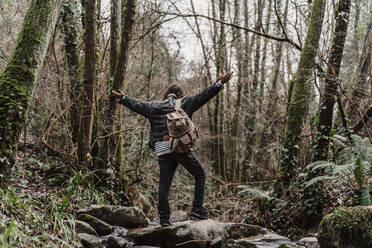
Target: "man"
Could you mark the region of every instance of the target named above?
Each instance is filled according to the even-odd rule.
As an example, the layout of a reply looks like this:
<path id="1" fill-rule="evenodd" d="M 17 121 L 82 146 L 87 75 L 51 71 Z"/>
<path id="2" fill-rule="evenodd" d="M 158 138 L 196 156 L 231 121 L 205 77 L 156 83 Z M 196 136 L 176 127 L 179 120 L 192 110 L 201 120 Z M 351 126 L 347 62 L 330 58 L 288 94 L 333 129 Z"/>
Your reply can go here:
<path id="1" fill-rule="evenodd" d="M 187 171 L 191 173 L 195 179 L 195 186 L 193 206 L 190 215 L 199 219 L 208 219 L 207 211 L 203 207 L 206 176 L 205 172 L 198 158 L 190 151 L 183 153 L 179 153 L 172 151 L 169 139 L 169 134 L 167 124 L 166 114 L 174 112 L 176 99 L 181 99 L 181 107 L 191 119 L 193 113 L 214 97 L 233 76 L 233 71 L 224 74 L 213 84 L 194 96 L 184 96 L 182 88 L 176 85 L 170 86 L 166 91 L 162 101 L 145 102 L 137 99 L 131 98 L 124 94 L 121 90 L 117 91 L 113 90 L 111 94 L 120 99 L 120 103 L 136 113 L 140 114 L 149 119 L 150 123 L 150 139 L 149 144 L 155 151 L 158 157 L 158 162 L 160 169 L 160 178 L 158 190 L 158 211 L 160 219 L 160 224 L 164 227 L 170 225 L 169 219 L 170 215 L 169 200 L 168 200 L 170 188 L 175 171 L 179 163 L 183 165 Z"/>

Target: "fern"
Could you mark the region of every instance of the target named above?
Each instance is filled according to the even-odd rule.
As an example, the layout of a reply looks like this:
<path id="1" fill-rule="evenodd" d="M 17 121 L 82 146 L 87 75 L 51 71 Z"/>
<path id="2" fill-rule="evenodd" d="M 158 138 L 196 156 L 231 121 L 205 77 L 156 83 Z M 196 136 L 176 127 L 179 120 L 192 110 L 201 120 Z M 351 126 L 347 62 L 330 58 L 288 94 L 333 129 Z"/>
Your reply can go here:
<path id="1" fill-rule="evenodd" d="M 307 166 L 307 170 L 308 169 L 312 172 L 314 172 L 318 170 L 328 170 L 332 171 L 335 164 L 331 162 L 327 161 L 317 161 L 313 163 L 312 163 Z"/>
<path id="2" fill-rule="evenodd" d="M 241 185 L 236 187 L 239 189 L 241 189 L 242 190 L 238 192 L 238 196 L 245 198 L 249 196 L 256 196 L 257 198 L 269 201 L 273 200 L 274 198 L 270 196 L 269 192 L 265 191 L 255 188 L 251 187 L 247 185 Z"/>
<path id="3" fill-rule="evenodd" d="M 304 173 L 303 177 L 311 177 L 311 174 L 322 171 L 324 175 L 315 177 L 305 183 L 305 188 L 307 188 L 318 183 L 328 180 L 341 180 L 349 184 L 353 175 L 360 193 L 360 203 L 363 205 L 370 205 L 371 203 L 370 195 L 368 190 L 365 186 L 366 179 L 371 166 L 369 162 L 372 156 L 372 147 L 369 140 L 353 134 L 351 144 L 346 146 L 347 139 L 335 135 L 333 138 L 334 145 L 338 151 L 336 158 L 336 163 L 325 161 L 319 161 L 309 164 L 306 168 L 307 173 Z"/>
<path id="4" fill-rule="evenodd" d="M 314 178 L 313 178 L 309 181 L 305 183 L 305 188 L 307 188 L 311 186 L 327 180 L 334 180 L 339 179 L 335 176 L 319 176 Z"/>

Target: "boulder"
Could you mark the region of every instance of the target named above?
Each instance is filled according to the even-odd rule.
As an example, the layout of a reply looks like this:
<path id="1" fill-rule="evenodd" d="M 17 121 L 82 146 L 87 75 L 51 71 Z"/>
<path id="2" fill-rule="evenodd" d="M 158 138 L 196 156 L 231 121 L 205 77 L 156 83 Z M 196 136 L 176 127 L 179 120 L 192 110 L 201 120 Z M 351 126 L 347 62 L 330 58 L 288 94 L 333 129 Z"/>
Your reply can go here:
<path id="1" fill-rule="evenodd" d="M 106 243 L 105 247 L 110 248 L 128 248 L 133 246 L 133 243 L 129 241 L 126 239 L 120 237 L 110 236 L 109 236 L 106 242 Z"/>
<path id="2" fill-rule="evenodd" d="M 305 237 L 301 239 L 300 239 L 297 243 L 302 246 L 308 248 L 318 248 L 320 247 L 318 241 L 316 237 Z"/>
<path id="3" fill-rule="evenodd" d="M 91 215 L 87 214 L 82 214 L 78 216 L 78 219 L 87 223 L 92 227 L 93 227 L 98 234 L 98 235 L 103 236 L 107 235 L 113 232 L 114 230 L 114 228 L 112 226 L 105 222 Z"/>
<path id="4" fill-rule="evenodd" d="M 93 227 L 92 227 L 87 223 L 83 221 L 76 220 L 75 223 L 75 232 L 79 234 L 79 233 L 83 233 L 90 234 L 96 236 L 97 236 L 97 233 Z"/>
<path id="5" fill-rule="evenodd" d="M 79 233 L 78 236 L 81 242 L 84 246 L 84 247 L 89 248 L 100 248 L 102 247 L 101 242 L 101 240 L 97 237 L 96 236 L 84 233 Z"/>
<path id="6" fill-rule="evenodd" d="M 372 207 L 365 207 L 360 206 L 356 207 L 343 207 L 336 210 L 323 218 L 320 224 L 318 234 L 318 240 L 321 248 L 368 248 L 372 247 Z"/>
<path id="7" fill-rule="evenodd" d="M 259 226 L 240 223 L 224 223 L 209 219 L 210 220 L 180 222 L 164 228 L 160 227 L 149 227 L 137 229 L 129 229 L 127 236 L 128 237 L 133 240 L 136 245 L 152 245 L 159 246 L 163 248 L 168 248 L 177 247 L 186 248 L 191 247 L 195 248 L 216 247 L 240 247 L 242 248 L 247 247 L 251 248 L 258 247 L 277 247 L 283 244 L 288 245 L 287 247 L 298 247 L 287 238 L 279 235 L 270 230 Z"/>
<path id="8" fill-rule="evenodd" d="M 148 225 L 148 221 L 147 221 L 146 217 L 142 211 L 134 207 L 130 207 L 114 205 L 91 205 L 89 208 L 80 210 L 78 212 L 78 216 L 84 214 L 88 214 L 106 222 L 111 225 L 115 225 L 120 226 L 126 228 L 133 228 L 144 227 Z"/>

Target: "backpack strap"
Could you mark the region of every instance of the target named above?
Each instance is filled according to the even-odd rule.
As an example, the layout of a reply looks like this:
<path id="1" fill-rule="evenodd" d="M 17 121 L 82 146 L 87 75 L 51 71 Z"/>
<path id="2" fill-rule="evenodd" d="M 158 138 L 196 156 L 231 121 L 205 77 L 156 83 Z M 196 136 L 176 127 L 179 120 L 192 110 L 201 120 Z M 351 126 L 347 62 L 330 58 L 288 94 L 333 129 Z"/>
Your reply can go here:
<path id="1" fill-rule="evenodd" d="M 181 100 L 183 99 L 176 99 L 175 106 L 175 110 L 180 110 L 181 108 Z"/>

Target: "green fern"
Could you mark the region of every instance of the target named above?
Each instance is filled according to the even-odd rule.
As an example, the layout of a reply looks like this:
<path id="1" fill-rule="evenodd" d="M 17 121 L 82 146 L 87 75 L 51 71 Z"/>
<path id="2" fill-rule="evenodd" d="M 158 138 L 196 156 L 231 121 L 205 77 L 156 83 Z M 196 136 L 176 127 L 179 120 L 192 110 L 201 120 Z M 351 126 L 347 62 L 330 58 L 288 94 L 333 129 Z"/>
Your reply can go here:
<path id="1" fill-rule="evenodd" d="M 360 194 L 360 203 L 363 205 L 370 205 L 371 203 L 369 191 L 365 186 L 366 179 L 371 166 L 369 162 L 372 156 L 372 147 L 369 140 L 353 134 L 352 139 L 352 144 L 347 146 L 344 144 L 347 140 L 340 137 L 333 136 L 334 145 L 339 152 L 336 157 L 336 163 L 325 161 L 319 161 L 309 164 L 304 171 L 308 171 L 303 176 L 304 178 L 311 177 L 311 174 L 320 170 L 324 175 L 315 177 L 305 183 L 305 188 L 307 188 L 318 183 L 328 180 L 341 180 L 347 183 L 351 182 L 351 179 L 354 175 Z"/>
<path id="2" fill-rule="evenodd" d="M 307 166 L 307 170 L 308 169 L 312 172 L 314 172 L 318 170 L 325 170 L 332 171 L 334 169 L 335 165 L 334 163 L 327 161 L 317 161 L 313 163 L 312 163 Z"/>
<path id="3" fill-rule="evenodd" d="M 311 186 L 319 183 L 325 181 L 330 180 L 334 180 L 339 179 L 335 176 L 319 176 L 314 178 L 313 178 L 309 181 L 305 183 L 305 188 L 307 188 Z"/>
<path id="4" fill-rule="evenodd" d="M 270 193 L 266 191 L 251 187 L 247 185 L 240 185 L 236 187 L 239 189 L 241 189 L 242 190 L 238 192 L 238 196 L 241 197 L 245 198 L 249 196 L 255 196 L 260 199 L 270 201 L 274 199 L 271 195 L 270 197 Z"/>

